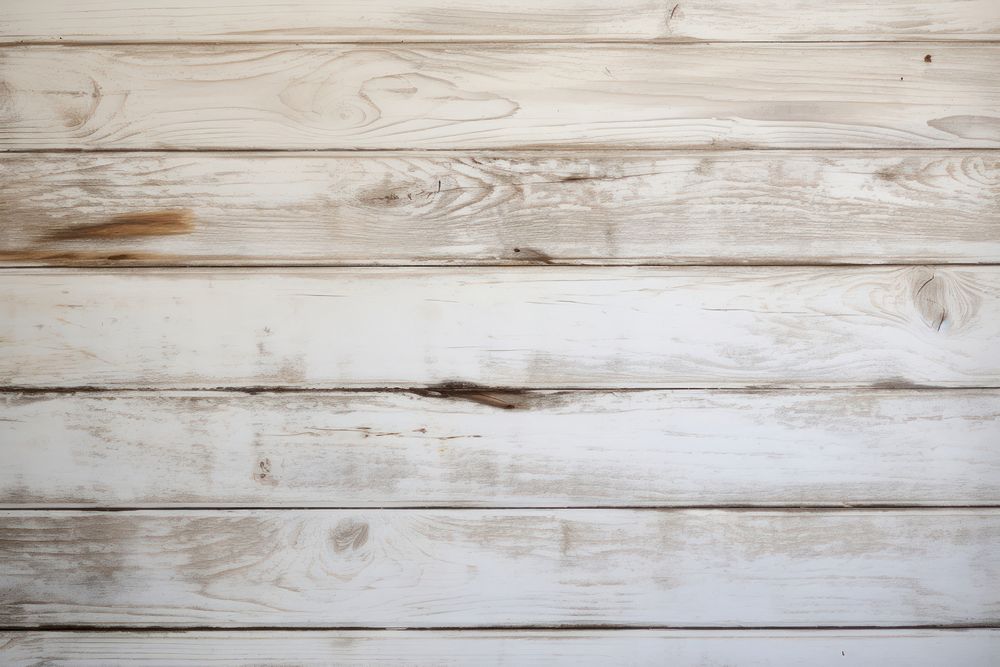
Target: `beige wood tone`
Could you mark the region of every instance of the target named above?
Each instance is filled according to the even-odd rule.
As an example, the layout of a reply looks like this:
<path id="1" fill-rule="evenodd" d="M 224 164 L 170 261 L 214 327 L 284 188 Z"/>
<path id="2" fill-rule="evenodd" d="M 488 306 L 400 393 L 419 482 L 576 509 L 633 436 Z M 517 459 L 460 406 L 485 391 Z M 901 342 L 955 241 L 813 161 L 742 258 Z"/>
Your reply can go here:
<path id="1" fill-rule="evenodd" d="M 663 148 L 866 148 L 893 147 L 1000 148 L 1000 45 L 855 44 L 517 45 L 467 46 L 293 46 L 258 45 L 31 46 L 6 48 L 0 54 L 2 87 L 0 150 L 79 149 L 433 149 L 593 147 Z"/>
<path id="2" fill-rule="evenodd" d="M 1000 7 L 990 0 L 883 0 L 875 4 L 866 0 L 841 0 L 835 4 L 818 0 L 801 0 L 792 4 L 781 0 L 686 0 L 679 2 L 656 0 L 546 0 L 540 3 L 527 0 L 508 0 L 502 3 L 474 0 L 368 0 L 362 3 L 325 0 L 297 0 L 281 3 L 265 0 L 82 0 L 6 0 L 0 22 L 0 41 L 336 41 L 543 40 L 547 39 L 598 40 L 800 40 L 997 39 L 1000 35 Z"/>
<path id="3" fill-rule="evenodd" d="M 994 154 L 974 151 L 782 152 L 700 152 L 558 154 L 513 153 L 395 154 L 75 154 L 0 154 L 0 261 L 10 265 L 140 265 L 439 264 L 932 263 L 1000 261 L 1000 161 Z"/>

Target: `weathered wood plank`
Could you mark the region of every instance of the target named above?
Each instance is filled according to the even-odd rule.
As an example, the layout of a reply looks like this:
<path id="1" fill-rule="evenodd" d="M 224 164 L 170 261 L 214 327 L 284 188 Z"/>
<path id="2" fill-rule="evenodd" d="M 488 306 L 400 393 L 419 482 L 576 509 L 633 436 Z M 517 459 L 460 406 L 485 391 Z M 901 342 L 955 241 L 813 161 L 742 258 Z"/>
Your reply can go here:
<path id="1" fill-rule="evenodd" d="M 304 631 L 71 632 L 40 632 L 18 631 L 0 633 L 0 660 L 9 667 L 70 664 L 131 665 L 196 665 L 289 666 L 352 665 L 410 667 L 417 665 L 455 666 L 531 666 L 604 667 L 611 665 L 697 667 L 729 665 L 839 667 L 848 663 L 854 667 L 939 667 L 950 663 L 969 667 L 992 667 L 1000 650 L 1000 630 L 974 629 L 970 630 L 756 630 L 752 631 L 718 630 L 408 631 Z"/>
<path id="2" fill-rule="evenodd" d="M 385 264 L 662 263 L 895 263 L 1000 262 L 1000 159 L 991 153 L 955 151 L 868 153 L 741 152 L 643 154 L 598 152 L 588 156 L 521 153 L 477 155 L 227 154 L 0 154 L 0 261 L 10 265 Z"/>
<path id="3" fill-rule="evenodd" d="M 1000 45 L 897 44 L 893 45 L 564 45 L 492 45 L 419 47 L 175 46 L 10 47 L 0 52 L 2 87 L 0 150 L 49 149 L 395 149 L 500 148 L 568 146 L 766 148 L 1000 147 Z"/>
<path id="4" fill-rule="evenodd" d="M 996 510 L 764 511 L 574 510 L 216 510 L 108 512 L 50 511 L 5 511 L 0 514 L 1 618 L 8 627 L 53 624 L 164 626 L 473 627 L 477 625 L 591 624 L 727 626 L 902 626 L 920 624 L 987 624 L 1000 622 L 1000 606 L 995 587 L 1000 575 L 1000 513 Z"/>
<path id="5" fill-rule="evenodd" d="M 41 507 L 230 506 L 284 507 L 497 506 L 841 505 L 890 504 L 941 505 L 1000 504 L 1000 391 L 829 390 L 817 392 L 481 392 L 232 394 L 212 392 L 7 395 L 0 399 L 0 437 L 5 465 L 0 468 L 0 505 Z"/>
<path id="6" fill-rule="evenodd" d="M 818 0 L 797 1 L 793 7 L 780 0 L 686 0 L 677 3 L 654 0 L 616 0 L 613 4 L 596 0 L 548 0 L 544 3 L 517 0 L 495 3 L 484 0 L 369 0 L 363 3 L 299 0 L 277 3 L 266 0 L 143 0 L 47 0 L 43 4 L 24 0 L 6 0 L 0 22 L 0 41 L 192 41 L 321 41 L 532 40 L 557 39 L 594 40 L 623 39 L 698 40 L 802 40 L 995 39 L 1000 36 L 1000 10 L 992 0 L 963 0 L 942 3 L 930 0 L 884 0 L 876 4 L 863 0 L 840 0 L 836 5 Z"/>
<path id="7" fill-rule="evenodd" d="M 11 268 L 0 276 L 0 383 L 13 387 L 87 386 L 181 388 L 269 386 L 316 387 L 407 387 L 470 382 L 480 385 L 549 388 L 772 386 L 851 386 L 877 384 L 992 387 L 1000 384 L 1000 267 L 670 267 L 508 267 L 504 268 L 256 269 L 109 271 Z"/>

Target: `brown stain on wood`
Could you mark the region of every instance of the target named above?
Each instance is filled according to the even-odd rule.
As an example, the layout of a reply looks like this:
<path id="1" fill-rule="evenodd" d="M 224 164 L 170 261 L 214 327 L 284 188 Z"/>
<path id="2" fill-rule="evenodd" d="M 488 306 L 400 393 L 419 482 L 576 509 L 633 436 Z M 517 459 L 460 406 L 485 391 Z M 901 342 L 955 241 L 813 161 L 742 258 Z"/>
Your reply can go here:
<path id="1" fill-rule="evenodd" d="M 177 209 L 124 214 L 113 217 L 109 222 L 87 225 L 77 225 L 64 229 L 55 231 L 45 239 L 48 241 L 89 240 L 102 239 L 111 240 L 127 238 L 149 237 L 188 234 L 193 231 L 193 212 L 185 209 Z"/>

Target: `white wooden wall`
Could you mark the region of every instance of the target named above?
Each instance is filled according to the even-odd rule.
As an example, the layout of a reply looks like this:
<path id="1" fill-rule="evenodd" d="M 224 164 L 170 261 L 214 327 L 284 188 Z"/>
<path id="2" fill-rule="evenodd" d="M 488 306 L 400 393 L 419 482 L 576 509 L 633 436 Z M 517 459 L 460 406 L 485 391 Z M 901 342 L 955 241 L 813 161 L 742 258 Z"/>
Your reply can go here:
<path id="1" fill-rule="evenodd" d="M 996 0 L 544 0 L 238 0 L 0 0 L 0 665 L 755 665 L 986 666 L 1000 663 L 1000 6 Z"/>

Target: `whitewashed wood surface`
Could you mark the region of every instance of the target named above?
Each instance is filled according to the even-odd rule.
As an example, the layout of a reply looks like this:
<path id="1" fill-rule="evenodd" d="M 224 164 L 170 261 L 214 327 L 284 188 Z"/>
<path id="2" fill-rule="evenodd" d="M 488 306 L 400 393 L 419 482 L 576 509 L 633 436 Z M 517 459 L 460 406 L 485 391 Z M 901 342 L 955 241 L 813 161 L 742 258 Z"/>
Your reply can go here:
<path id="1" fill-rule="evenodd" d="M 0 664 L 684 665 L 994 665 L 1000 650 L 1000 1 L 852 0 L 391 1 L 289 0 L 4 0 L 0 22 Z"/>
<path id="2" fill-rule="evenodd" d="M 0 150 L 79 149 L 452 149 L 533 147 L 756 148 L 1000 147 L 1000 44 L 906 44 L 772 44 L 590 45 L 364 46 L 186 45 L 9 47 L 0 52 L 0 77 L 3 81 Z"/>
<path id="3" fill-rule="evenodd" d="M 823 152 L 781 151 L 753 152 L 572 153 L 398 154 L 308 153 L 0 154 L 0 261 L 10 265 L 121 265 L 455 264 L 904 263 L 981 262 L 1000 260 L 1000 161 L 992 152 L 946 151 Z"/>
<path id="4" fill-rule="evenodd" d="M 834 5 L 820 0 L 800 0 L 792 6 L 780 0 L 687 0 L 673 3 L 660 0 L 547 0 L 543 3 L 509 0 L 501 4 L 478 0 L 369 0 L 363 3 L 323 0 L 295 0 L 279 3 L 263 0 L 147 0 L 139 4 L 130 0 L 46 0 L 43 4 L 26 0 L 6 0 L 0 22 L 0 41 L 134 42 L 139 41 L 403 41 L 522 40 L 571 39 L 575 41 L 614 40 L 724 41 L 823 40 L 995 39 L 1000 36 L 1000 8 L 990 0 L 884 0 L 876 4 L 862 0 L 842 0 Z"/>
<path id="5" fill-rule="evenodd" d="M 147 666 L 198 665 L 293 666 L 363 665 L 374 667 L 474 666 L 527 666 L 606 667 L 610 665 L 697 667 L 790 667 L 843 667 L 938 667 L 942 665 L 989 666 L 1000 650 L 1000 633 L 995 630 L 751 630 L 691 630 L 433 631 L 316 631 L 114 632 L 0 632 L 0 660 L 9 667 L 44 665 L 142 665 Z"/>
<path id="6" fill-rule="evenodd" d="M 103 271 L 99 270 L 11 269 L 0 276 L 0 382 L 16 387 L 81 386 L 179 388 L 271 386 L 312 387 L 406 387 L 469 382 L 492 387 L 573 388 L 779 386 L 997 386 L 1000 382 L 1000 270 L 996 267 L 759 267 L 747 268 L 553 267 L 451 268 Z"/>
<path id="7" fill-rule="evenodd" d="M 1000 512 L 991 509 L 803 511 L 569 509 L 553 510 L 143 510 L 122 512 L 0 511 L 1 610 L 7 626 L 115 624 L 122 626 L 454 627 L 613 624 L 641 626 L 906 626 L 930 624 L 996 624 L 1000 619 L 996 583 L 1000 576 Z"/>
<path id="8" fill-rule="evenodd" d="M 555 392 L 452 391 L 258 394 L 201 392 L 46 394 L 0 396 L 0 440 L 6 465 L 0 468 L 0 507 L 72 507 L 251 506 L 264 507 L 511 506 L 822 505 L 1000 505 L 1000 390 L 854 390 L 794 392 L 696 391 Z"/>

